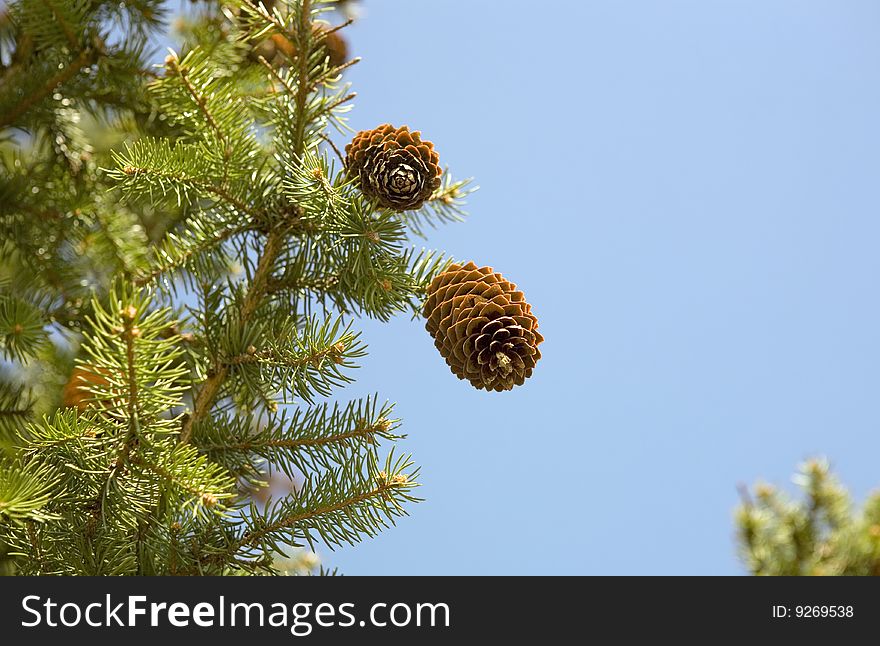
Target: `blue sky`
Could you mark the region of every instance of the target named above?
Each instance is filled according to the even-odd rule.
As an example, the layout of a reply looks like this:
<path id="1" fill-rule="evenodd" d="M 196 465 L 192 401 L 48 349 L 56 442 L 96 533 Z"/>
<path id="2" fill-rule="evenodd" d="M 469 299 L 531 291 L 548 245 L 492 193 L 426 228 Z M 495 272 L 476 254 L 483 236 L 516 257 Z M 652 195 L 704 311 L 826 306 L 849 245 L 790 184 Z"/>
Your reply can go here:
<path id="1" fill-rule="evenodd" d="M 410 437 L 402 444 L 423 467 L 423 502 L 395 528 L 353 548 L 321 553 L 324 563 L 350 574 L 742 574 L 735 555 L 732 517 L 737 483 L 762 479 L 785 486 L 799 461 L 825 454 L 860 501 L 879 481 L 880 304 L 877 297 L 880 230 L 880 4 L 869 1 L 562 1 L 549 10 L 527 1 L 367 0 L 363 19 L 347 32 L 354 53 L 365 59 L 348 74 L 359 95 L 350 123 L 358 131 L 389 121 L 423 130 L 456 176 L 474 176 L 481 189 L 470 201 L 470 220 L 432 232 L 426 245 L 498 269 L 523 289 L 541 323 L 544 356 L 528 384 L 507 394 L 478 392 L 451 375 L 421 323 L 402 316 L 389 324 L 361 323 L 371 354 L 343 399 L 376 391 L 395 402 Z"/>

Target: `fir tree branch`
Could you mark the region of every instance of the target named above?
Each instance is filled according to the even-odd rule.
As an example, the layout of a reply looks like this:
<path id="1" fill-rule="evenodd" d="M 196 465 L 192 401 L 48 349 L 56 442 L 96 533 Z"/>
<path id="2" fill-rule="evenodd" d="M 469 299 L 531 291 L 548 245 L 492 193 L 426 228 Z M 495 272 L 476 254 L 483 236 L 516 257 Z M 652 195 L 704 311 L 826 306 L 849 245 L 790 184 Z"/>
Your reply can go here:
<path id="1" fill-rule="evenodd" d="M 49 9 L 55 20 L 61 28 L 72 50 L 75 51 L 79 49 L 79 44 L 75 35 L 71 27 L 56 8 L 52 0 L 43 0 L 43 1 Z"/>
<path id="2" fill-rule="evenodd" d="M 38 535 L 36 524 L 32 519 L 28 519 L 26 525 L 28 538 L 34 550 L 37 569 L 38 573 L 44 570 L 42 549 L 41 545 L 41 541 Z"/>
<path id="3" fill-rule="evenodd" d="M 260 257 L 250 286 L 244 298 L 239 315 L 241 323 L 245 323 L 249 321 L 257 307 L 265 295 L 269 277 L 275 263 L 283 247 L 283 233 L 275 229 L 269 233 L 262 253 Z M 207 415 L 214 403 L 218 393 L 229 373 L 230 365 L 222 364 L 215 368 L 214 372 L 203 382 L 194 400 L 193 411 L 186 419 L 181 430 L 180 443 L 188 443 L 192 433 L 193 425 Z"/>
<path id="4" fill-rule="evenodd" d="M 161 179 L 170 180 L 190 185 L 198 189 L 215 195 L 242 212 L 256 219 L 260 217 L 260 212 L 254 210 L 223 188 L 182 173 L 167 173 L 153 168 L 139 167 L 132 165 L 125 165 L 122 169 L 122 173 L 129 176 L 135 176 L 141 174 L 154 176 Z"/>
<path id="5" fill-rule="evenodd" d="M 228 139 L 221 129 L 208 107 L 205 98 L 200 95 L 190 80 L 186 69 L 180 67 L 179 62 L 176 56 L 169 56 L 168 64 L 171 70 L 176 73 L 190 96 L 196 104 L 210 126 L 220 140 L 228 148 Z M 228 159 L 230 151 L 224 149 L 224 156 Z"/>
<path id="6" fill-rule="evenodd" d="M 284 235 L 277 229 L 273 229 L 268 235 L 250 286 L 242 304 L 240 315 L 241 324 L 248 322 L 266 294 L 269 279 L 275 263 L 284 247 Z M 194 400 L 193 413 L 186 418 L 180 434 L 180 443 L 189 442 L 192 433 L 193 425 L 207 415 L 214 404 L 221 387 L 229 373 L 229 365 L 220 365 L 205 381 Z M 300 52 L 298 64 L 299 77 L 295 99 L 296 110 L 295 143 L 294 156 L 300 160 L 305 149 L 305 131 L 307 120 L 306 104 L 309 92 L 308 84 L 309 70 L 307 52 Z M 298 30 L 300 42 L 307 42 L 311 34 L 311 0 L 303 0 Z"/>
<path id="7" fill-rule="evenodd" d="M 140 336 L 140 330 L 133 324 L 137 313 L 133 306 L 127 306 L 120 315 L 123 320 L 123 335 L 125 339 L 125 347 L 127 367 L 128 387 L 128 414 L 130 422 L 130 433 L 135 436 L 140 432 L 140 416 L 136 367 L 134 344 L 134 339 Z"/>
<path id="8" fill-rule="evenodd" d="M 375 443 L 374 437 L 378 434 L 386 432 L 389 427 L 389 421 L 382 419 L 377 423 L 352 430 L 316 438 L 275 438 L 266 440 L 258 439 L 234 443 L 212 444 L 203 444 L 199 446 L 200 450 L 221 452 L 226 451 L 248 451 L 266 448 L 276 448 L 295 449 L 305 447 L 314 447 L 343 442 L 348 439 L 367 438 L 370 443 Z"/>
<path id="9" fill-rule="evenodd" d="M 158 476 L 163 480 L 173 484 L 180 489 L 188 494 L 193 498 L 198 500 L 206 507 L 211 508 L 216 506 L 219 502 L 217 496 L 193 486 L 182 480 L 169 470 L 160 465 L 145 459 L 141 456 L 138 456 L 136 461 L 138 466 L 142 467 Z"/>
<path id="10" fill-rule="evenodd" d="M 143 273 L 134 278 L 134 284 L 140 287 L 149 284 L 159 276 L 179 267 L 184 266 L 189 260 L 198 255 L 216 248 L 235 235 L 243 233 L 248 230 L 248 226 L 241 227 L 231 227 L 223 230 L 177 254 L 173 260 L 157 264 L 147 273 Z"/>
<path id="11" fill-rule="evenodd" d="M 328 113 L 343 104 L 352 100 L 357 97 L 357 93 L 352 92 L 330 103 L 322 108 L 324 112 Z"/>
<path id="12" fill-rule="evenodd" d="M 354 18 L 350 18 L 337 25 L 327 28 L 326 30 L 322 29 L 320 33 L 321 40 L 332 34 L 342 30 L 346 28 L 354 23 Z"/>
<path id="13" fill-rule="evenodd" d="M 0 417 L 17 417 L 25 419 L 30 415 L 32 411 L 32 407 L 27 408 L 15 409 L 0 409 Z"/>
<path id="14" fill-rule="evenodd" d="M 380 478 L 377 486 L 369 490 L 334 503 L 310 508 L 294 514 L 286 515 L 262 527 L 247 531 L 241 537 L 230 544 L 221 552 L 210 555 L 205 560 L 209 562 L 217 562 L 224 563 L 233 558 L 239 550 L 253 548 L 275 533 L 294 528 L 298 524 L 332 514 L 345 511 L 372 500 L 381 499 L 388 501 L 391 496 L 392 492 L 409 486 L 405 476 L 399 475 L 395 477 Z M 380 476 L 385 475 L 383 471 Z"/>
<path id="15" fill-rule="evenodd" d="M 52 500 L 54 490 L 59 478 L 56 470 L 34 462 L 24 463 L 0 456 L 0 526 L 10 523 L 19 525 L 30 521 L 51 519 L 53 515 L 45 510 Z"/>
<path id="16" fill-rule="evenodd" d="M 254 547 L 262 540 L 273 533 L 291 528 L 300 522 L 347 509 L 364 502 L 381 497 L 386 497 L 389 491 L 399 488 L 401 483 L 394 483 L 389 481 L 381 483 L 374 489 L 339 502 L 321 507 L 316 507 L 300 513 L 287 516 L 262 528 L 245 533 L 234 545 L 233 553 L 243 548 Z"/>
<path id="17" fill-rule="evenodd" d="M 14 107 L 5 114 L 0 115 L 0 128 L 6 127 L 13 123 L 29 109 L 50 94 L 57 87 L 67 81 L 93 60 L 95 53 L 88 49 L 83 49 L 71 63 L 31 94 L 23 97 Z"/>
<path id="18" fill-rule="evenodd" d="M 223 363 L 229 366 L 236 366 L 245 364 L 264 363 L 296 367 L 318 364 L 327 358 L 340 359 L 346 348 L 343 342 L 324 349 L 300 355 L 292 356 L 287 352 L 282 353 L 271 349 L 242 354 L 225 359 Z"/>
<path id="19" fill-rule="evenodd" d="M 306 290 L 327 292 L 338 286 L 339 278 L 336 274 L 328 274 L 328 275 L 311 278 L 303 277 L 286 277 L 274 278 L 269 281 L 267 288 L 267 293 L 275 293 L 283 291 L 293 291 Z"/>
<path id="20" fill-rule="evenodd" d="M 295 147 L 294 154 L 297 159 L 301 158 L 305 148 L 305 131 L 307 120 L 306 104 L 309 92 L 309 51 L 299 51 L 298 56 L 298 84 L 295 99 L 296 112 L 295 141 Z M 298 34 L 299 43 L 308 43 L 312 33 L 311 0 L 303 0 L 299 17 Z"/>
<path id="21" fill-rule="evenodd" d="M 361 62 L 361 57 L 356 57 L 338 66 L 329 68 L 326 72 L 318 76 L 313 80 L 312 87 L 315 88 L 330 81 L 331 79 L 338 78 L 343 71 Z"/>

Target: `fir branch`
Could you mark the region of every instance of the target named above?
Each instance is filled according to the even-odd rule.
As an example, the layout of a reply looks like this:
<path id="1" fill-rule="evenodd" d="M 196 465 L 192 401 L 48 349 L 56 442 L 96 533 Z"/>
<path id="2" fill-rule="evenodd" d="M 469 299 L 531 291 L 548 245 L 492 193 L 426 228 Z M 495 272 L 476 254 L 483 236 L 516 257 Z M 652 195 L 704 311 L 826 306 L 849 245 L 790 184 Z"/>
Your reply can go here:
<path id="1" fill-rule="evenodd" d="M 328 68 L 324 73 L 320 74 L 313 80 L 312 85 L 313 90 L 319 86 L 329 84 L 338 80 L 343 72 L 351 67 L 360 63 L 362 59 L 360 57 L 356 57 L 338 66 Z"/>
<path id="2" fill-rule="evenodd" d="M 79 43 L 74 33 L 72 28 L 64 18 L 62 14 L 58 10 L 52 0 L 43 0 L 43 1 L 49 9 L 53 17 L 63 32 L 72 50 L 75 51 L 79 49 Z"/>
<path id="3" fill-rule="evenodd" d="M 47 323 L 47 315 L 44 309 L 46 305 L 38 295 L 24 286 L 19 286 L 20 297 L 0 291 L 0 354 L 3 358 L 21 361 L 35 358 L 40 351 L 49 345 L 49 338 L 45 327 Z"/>
<path id="4" fill-rule="evenodd" d="M 0 301 L 0 349 L 12 358 L 43 359 L 57 350 L 51 342 L 34 357 L 35 342 L 58 320 L 82 332 L 73 379 L 63 393 L 82 393 L 72 405 L 28 425 L 31 399 L 24 391 L 6 399 L 0 382 L 0 428 L 16 431 L 22 465 L 56 474 L 40 512 L 46 522 L 6 522 L 0 508 L 0 538 L 28 574 L 277 574 L 272 552 L 319 539 L 330 547 L 374 535 L 406 513 L 417 471 L 408 460 L 378 464 L 378 444 L 398 440 L 390 405 L 368 398 L 341 406 L 312 403 L 352 379 L 348 370 L 365 350 L 358 336 L 334 314 L 355 312 L 386 318 L 422 297 L 425 283 L 445 261 L 406 249 L 408 220 L 367 203 L 348 177 L 333 167 L 344 158 L 326 132 L 331 124 L 341 130 L 353 94 L 340 75 L 358 59 L 334 67 L 321 40 L 344 26 L 319 28 L 320 0 L 291 0 L 273 11 L 245 0 L 252 19 L 236 17 L 228 32 L 207 15 L 185 57 L 168 59 L 162 76 L 142 70 L 143 40 L 159 14 L 160 0 L 114 3 L 79 0 L 17 0 L 25 8 L 34 46 L 28 60 L 4 78 L 17 85 L 0 107 L 10 124 L 26 123 L 35 133 L 33 153 L 0 160 L 0 254 L 14 269 L 16 296 L 34 307 L 27 319 Z M 304 482 L 294 495 L 258 508 L 246 491 L 277 469 Z M 252 64 L 252 44 L 272 32 L 284 34 L 296 51 L 279 67 Z M 94 147 L 75 123 L 81 111 L 112 118 Z M 145 286 L 192 316 L 182 324 L 196 341 L 185 344 L 167 309 L 153 303 Z M 138 138 L 110 162 L 102 145 L 132 134 L 135 124 L 152 138 Z M 48 299 L 18 292 L 22 272 L 37 275 Z M 55 368 L 44 380 L 65 383 L 70 356 L 46 358 Z M 118 20 L 124 35 L 105 46 L 108 22 Z M 117 182 L 127 203 L 119 209 L 119 193 L 106 192 L 106 177 Z M 85 50 L 101 64 L 71 67 Z M 449 190 L 434 197 L 443 205 L 460 197 Z M 312 302 L 325 306 L 322 319 L 311 316 Z M 277 404 L 304 402 L 295 411 Z M 183 392 L 193 395 L 185 415 Z"/>
<path id="5" fill-rule="evenodd" d="M 44 510 L 52 499 L 53 491 L 59 479 L 57 472 L 47 466 L 38 464 L 21 464 L 5 458 L 0 458 L 0 523 L 9 523 L 20 524 L 27 521 L 45 521 L 58 517 Z"/>
<path id="6" fill-rule="evenodd" d="M 311 473 L 354 462 L 363 451 L 374 450 L 382 440 L 393 442 L 403 437 L 394 433 L 399 421 L 390 418 L 392 407 L 387 403 L 380 407 L 377 396 L 353 401 L 344 406 L 323 404 L 308 408 L 298 408 L 290 418 L 286 411 L 271 413 L 255 418 L 249 415 L 239 417 L 222 414 L 211 420 L 204 420 L 194 434 L 194 444 L 212 460 L 224 465 L 229 471 L 243 476 L 259 487 L 260 483 L 253 479 L 263 472 L 264 464 L 271 469 L 279 469 L 292 478 L 299 473 Z"/>
<path id="7" fill-rule="evenodd" d="M 128 305 L 120 314 L 123 324 L 123 335 L 125 346 L 126 375 L 128 382 L 128 395 L 127 402 L 131 434 L 136 438 L 140 429 L 140 413 L 136 367 L 134 340 L 141 335 L 140 329 L 134 325 L 138 313 L 133 305 Z"/>
<path id="8" fill-rule="evenodd" d="M 323 111 L 328 112 L 328 113 L 332 111 L 336 108 L 342 105 L 351 101 L 357 97 L 357 93 L 352 92 L 341 97 L 323 106 Z"/>
<path id="9" fill-rule="evenodd" d="M 295 147 L 293 151 L 295 158 L 300 158 L 305 150 L 305 131 L 307 119 L 306 103 L 309 93 L 309 51 L 302 47 L 298 57 L 298 78 L 297 91 L 294 100 L 295 104 L 296 124 L 294 129 L 295 135 Z M 297 34 L 298 44 L 303 45 L 309 43 L 312 35 L 311 8 L 311 0 L 302 0 L 302 5 L 300 10 Z"/>
<path id="10" fill-rule="evenodd" d="M 322 437 L 304 438 L 293 438 L 287 437 L 264 440 L 256 438 L 239 442 L 228 442 L 212 444 L 200 444 L 200 449 L 211 452 L 239 451 L 244 452 L 252 452 L 257 450 L 274 449 L 280 448 L 287 449 L 312 448 L 341 443 L 353 439 L 363 439 L 375 444 L 374 436 L 387 432 L 389 425 L 388 420 L 381 420 L 373 425 L 367 425 L 348 431 L 341 432 Z"/>
<path id="11" fill-rule="evenodd" d="M 245 520 L 248 528 L 219 551 L 207 556 L 206 562 L 224 562 L 240 553 L 249 554 L 254 548 L 261 548 L 263 552 L 280 551 L 279 543 L 283 540 L 294 546 L 300 546 L 299 541 L 305 541 L 313 550 L 316 533 L 330 549 L 345 542 L 354 543 L 363 537 L 372 535 L 399 516 L 407 514 L 401 502 L 418 500 L 409 492 L 418 485 L 416 478 L 418 470 L 407 473 L 413 464 L 408 457 L 394 459 L 393 453 L 388 456 L 382 469 L 377 468 L 375 453 L 370 453 L 364 458 L 357 457 L 350 463 L 338 469 L 327 472 L 319 479 L 307 478 L 296 498 L 284 500 L 264 517 L 254 505 Z"/>
<path id="12" fill-rule="evenodd" d="M 24 96 L 8 111 L 4 114 L 0 114 L 0 128 L 6 127 L 12 124 L 33 106 L 41 101 L 52 93 L 56 87 L 65 83 L 87 65 L 94 61 L 95 52 L 85 47 L 73 61 L 30 94 Z"/>
<path id="13" fill-rule="evenodd" d="M 269 233 L 263 252 L 260 257 L 252 280 L 241 307 L 239 318 L 242 323 L 248 322 L 265 294 L 270 274 L 277 258 L 283 246 L 283 233 L 276 229 Z M 193 411 L 185 420 L 180 433 L 180 443 L 187 443 L 190 439 L 192 433 L 193 425 L 202 419 L 213 407 L 220 389 L 229 373 L 229 365 L 220 364 L 201 385 L 194 399 Z"/>
<path id="14" fill-rule="evenodd" d="M 209 463 L 192 449 L 178 444 L 174 449 L 164 450 L 158 453 L 159 460 L 150 460 L 149 456 L 138 455 L 133 461 L 137 467 L 145 469 L 158 476 L 165 482 L 174 486 L 189 497 L 195 504 L 196 509 L 207 509 L 222 510 L 222 502 L 236 495 L 232 492 L 232 479 L 221 472 L 217 465 Z"/>
<path id="15" fill-rule="evenodd" d="M 337 286 L 339 282 L 339 276 L 334 274 L 322 275 L 324 276 L 309 277 L 305 276 L 285 277 L 275 278 L 271 279 L 267 285 L 267 293 L 271 294 L 284 291 L 303 291 L 328 292 Z"/>
<path id="16" fill-rule="evenodd" d="M 260 212 L 253 209 L 229 192 L 226 188 L 206 182 L 195 176 L 180 172 L 168 172 L 156 167 L 138 166 L 126 163 L 121 169 L 121 173 L 129 177 L 135 178 L 142 176 L 156 178 L 160 183 L 164 181 L 171 181 L 186 187 L 192 187 L 196 189 L 213 195 L 256 220 L 261 216 Z"/>
<path id="17" fill-rule="evenodd" d="M 178 75 L 191 98 L 195 103 L 216 135 L 223 143 L 228 145 L 228 139 L 221 129 L 211 112 L 208 108 L 206 99 L 200 95 L 188 77 L 188 73 L 185 69 L 180 67 L 179 62 L 176 56 L 170 55 L 166 62 L 167 67 L 173 72 Z"/>
<path id="18" fill-rule="evenodd" d="M 146 286 L 160 276 L 185 267 L 195 258 L 216 250 L 232 237 L 244 233 L 250 229 L 250 224 L 223 227 L 212 230 L 198 230 L 197 224 L 190 218 L 188 230 L 191 234 L 194 228 L 202 236 L 193 238 L 187 237 L 180 237 L 173 233 L 168 234 L 168 243 L 161 246 L 157 252 L 160 258 L 158 262 L 154 263 L 149 271 L 140 274 L 133 279 L 136 286 Z"/>
<path id="19" fill-rule="evenodd" d="M 255 547 L 269 535 L 294 527 L 299 523 L 346 510 L 373 499 L 383 499 L 390 492 L 400 488 L 402 483 L 383 482 L 370 490 L 341 501 L 321 507 L 312 508 L 302 512 L 285 516 L 276 521 L 258 529 L 250 531 L 244 534 L 235 545 L 234 551 L 244 548 Z"/>
<path id="20" fill-rule="evenodd" d="M 325 133 L 320 133 L 319 135 L 321 139 L 325 141 L 332 149 L 343 166 L 345 165 L 345 159 L 343 154 L 331 139 Z"/>
<path id="21" fill-rule="evenodd" d="M 466 198 L 479 188 L 472 185 L 472 179 L 454 180 L 447 168 L 444 174 L 442 184 L 419 211 L 411 211 L 398 214 L 399 218 L 418 236 L 425 237 L 425 227 L 435 228 L 440 224 L 460 222 L 468 215 L 464 208 Z"/>
<path id="22" fill-rule="evenodd" d="M 0 408 L 0 418 L 17 418 L 21 420 L 27 419 L 32 413 L 32 403 L 30 406 L 21 408 Z M 3 421 L 0 419 L 0 428 L 3 428 Z"/>

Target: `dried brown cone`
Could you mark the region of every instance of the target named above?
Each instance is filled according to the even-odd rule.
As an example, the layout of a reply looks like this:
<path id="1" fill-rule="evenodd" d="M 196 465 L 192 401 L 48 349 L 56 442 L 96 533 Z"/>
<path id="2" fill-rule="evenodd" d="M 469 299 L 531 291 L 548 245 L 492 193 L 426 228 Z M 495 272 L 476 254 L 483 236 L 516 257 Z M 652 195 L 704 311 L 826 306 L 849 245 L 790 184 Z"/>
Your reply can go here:
<path id="1" fill-rule="evenodd" d="M 442 170 L 439 165 L 439 156 L 430 141 L 422 141 L 420 131 L 411 132 L 407 126 L 397 128 L 387 123 L 374 129 L 359 132 L 346 147 L 346 168 L 349 176 L 356 179 L 363 194 L 369 198 L 378 200 L 381 206 L 398 211 L 419 209 L 441 184 Z"/>
<path id="2" fill-rule="evenodd" d="M 489 267 L 478 267 L 472 261 L 464 265 L 453 264 L 433 280 L 427 290 L 428 296 L 423 309 L 427 329 L 435 340 L 435 344 L 451 369 L 461 379 L 467 379 L 475 388 L 499 391 L 510 390 L 530 377 L 541 354 L 538 346 L 544 339 L 538 329 L 538 322 L 522 292 L 516 290 L 516 286 Z"/>
<path id="3" fill-rule="evenodd" d="M 349 54 L 347 41 L 340 35 L 339 31 L 334 31 L 325 34 L 322 45 L 323 44 L 331 65 L 338 67 L 344 64 L 348 61 Z"/>
<path id="4" fill-rule="evenodd" d="M 107 387 L 110 383 L 107 378 L 101 375 L 100 370 L 90 366 L 77 366 L 73 370 L 69 379 L 62 392 L 62 403 L 64 407 L 75 407 L 81 412 L 98 403 L 93 392 L 94 387 Z"/>
<path id="5" fill-rule="evenodd" d="M 321 38 L 321 46 L 331 65 L 337 67 L 344 65 L 348 60 L 348 43 L 338 31 L 329 31 L 330 27 L 324 24 L 314 23 L 313 30 L 316 37 Z M 276 47 L 273 51 L 278 51 L 289 59 L 295 58 L 297 50 L 296 46 L 286 37 L 279 33 L 272 35 L 270 41 Z"/>

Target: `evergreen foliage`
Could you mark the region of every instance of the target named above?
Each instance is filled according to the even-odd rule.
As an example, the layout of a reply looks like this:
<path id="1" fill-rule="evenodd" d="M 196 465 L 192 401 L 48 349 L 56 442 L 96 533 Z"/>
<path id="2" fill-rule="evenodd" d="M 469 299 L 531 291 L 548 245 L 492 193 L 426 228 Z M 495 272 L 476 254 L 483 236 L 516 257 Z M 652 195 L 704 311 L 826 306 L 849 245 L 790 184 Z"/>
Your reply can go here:
<path id="1" fill-rule="evenodd" d="M 783 492 L 767 484 L 757 484 L 751 493 L 743 491 L 743 502 L 736 512 L 737 536 L 742 559 L 751 573 L 758 575 L 847 575 L 880 576 L 880 492 L 870 495 L 861 510 L 855 509 L 847 491 L 830 472 L 828 463 L 818 459 L 803 464 L 794 480 L 804 492 L 804 500 L 793 500 Z"/>
<path id="2" fill-rule="evenodd" d="M 410 457 L 394 452 L 399 422 L 378 396 L 346 403 L 326 402 L 348 383 L 366 347 L 356 328 L 358 316 L 386 320 L 400 311 L 418 315 L 430 281 L 450 263 L 442 255 L 412 246 L 429 226 L 459 219 L 469 184 L 446 177 L 421 210 L 398 213 L 369 200 L 347 179 L 329 131 L 349 132 L 344 120 L 354 95 L 342 75 L 356 60 L 334 65 L 321 42 L 342 27 L 332 1 L 202 2 L 182 28 L 186 44 L 158 67 L 148 66 L 150 38 L 167 18 L 161 1 L 14 0 L 0 19 L 0 404 L 0 542 L 7 568 L 22 574 L 273 574 L 304 569 L 278 560 L 293 547 L 355 543 L 393 524 L 415 500 L 418 470 Z M 254 495 L 278 471 L 298 482 L 293 495 L 259 501 Z M 280 62 L 259 57 L 257 44 L 275 36 L 288 41 Z"/>

